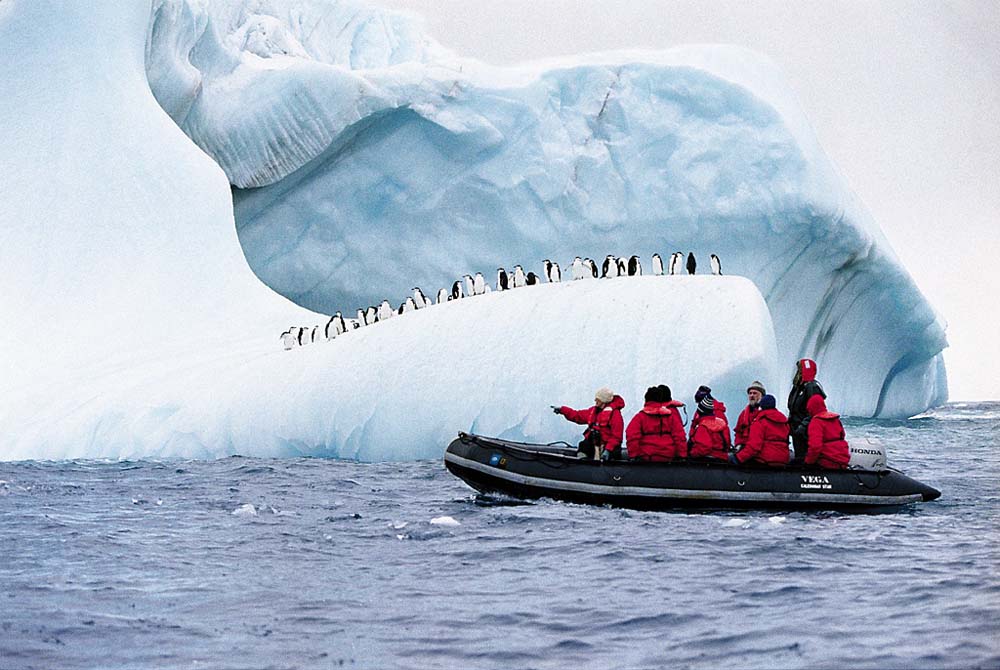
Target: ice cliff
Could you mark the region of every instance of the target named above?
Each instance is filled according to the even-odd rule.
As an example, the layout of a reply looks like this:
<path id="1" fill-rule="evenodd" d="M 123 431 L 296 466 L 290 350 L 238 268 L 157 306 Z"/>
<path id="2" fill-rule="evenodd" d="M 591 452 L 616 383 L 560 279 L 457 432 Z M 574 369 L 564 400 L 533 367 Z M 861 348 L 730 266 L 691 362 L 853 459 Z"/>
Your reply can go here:
<path id="1" fill-rule="evenodd" d="M 243 453 L 320 453 L 376 459 L 422 456 L 443 433 L 472 427 L 535 439 L 554 439 L 536 404 L 586 398 L 603 378 L 617 379 L 634 401 L 648 383 L 667 381 L 683 395 L 708 378 L 735 394 L 759 368 L 780 394 L 797 356 L 815 356 L 834 407 L 850 414 L 908 415 L 946 399 L 943 325 L 897 260 L 877 226 L 832 168 L 778 74 L 754 54 L 721 46 L 599 55 L 499 69 L 449 54 L 407 19 L 352 2 L 159 0 L 127 5 L 15 0 L 0 4 L 0 123 L 8 144 L 0 159 L 7 186 L 0 210 L 4 368 L 0 458 Z M 739 279 L 723 280 L 723 310 L 709 309 L 700 288 L 686 300 L 656 296 L 678 278 L 619 280 L 588 288 L 544 286 L 444 305 L 314 349 L 281 352 L 276 335 L 290 324 L 321 320 L 281 296 L 320 313 L 402 299 L 415 284 L 430 293 L 465 273 L 551 258 L 566 266 L 574 255 L 659 254 L 678 250 L 722 257 L 724 273 L 749 277 L 767 302 L 766 318 Z M 525 323 L 536 324 L 541 390 L 511 376 L 467 382 L 489 352 L 499 361 L 517 359 Z M 614 337 L 626 372 L 587 373 L 593 343 Z M 408 411 L 449 406 L 464 402 L 454 412 L 430 411 L 426 431 L 391 442 Z M 666 341 L 686 355 L 685 364 L 660 368 L 646 349 Z M 589 292 L 599 292 L 605 328 L 581 326 L 595 316 Z M 345 393 L 363 387 L 367 405 Z M 662 299 L 672 314 L 648 309 Z M 555 355 L 577 347 L 583 357 Z"/>

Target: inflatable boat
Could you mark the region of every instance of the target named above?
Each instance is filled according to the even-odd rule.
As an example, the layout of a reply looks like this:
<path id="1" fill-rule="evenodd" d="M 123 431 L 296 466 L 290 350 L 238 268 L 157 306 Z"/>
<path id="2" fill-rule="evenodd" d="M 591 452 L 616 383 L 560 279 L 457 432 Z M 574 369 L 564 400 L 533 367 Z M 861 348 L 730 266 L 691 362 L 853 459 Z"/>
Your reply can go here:
<path id="1" fill-rule="evenodd" d="M 941 492 L 889 467 L 877 470 L 824 470 L 809 466 L 769 467 L 693 461 L 657 462 L 598 461 L 576 458 L 576 448 L 561 442 L 543 446 L 462 433 L 446 448 L 444 461 L 448 470 L 480 493 L 497 493 L 521 499 L 549 498 L 563 501 L 650 510 L 686 507 L 876 510 L 938 499 Z"/>

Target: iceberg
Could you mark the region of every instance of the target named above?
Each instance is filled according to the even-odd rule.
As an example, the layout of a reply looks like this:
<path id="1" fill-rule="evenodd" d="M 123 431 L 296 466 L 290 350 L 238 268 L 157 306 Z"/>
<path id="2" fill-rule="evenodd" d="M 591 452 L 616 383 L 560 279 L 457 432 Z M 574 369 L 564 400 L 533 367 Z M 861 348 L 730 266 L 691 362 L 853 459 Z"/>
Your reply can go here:
<path id="1" fill-rule="evenodd" d="M 567 431 L 544 412 L 551 402 L 586 402 L 596 386 L 615 383 L 634 409 L 648 384 L 667 382 L 680 398 L 706 382 L 733 406 L 749 378 L 761 378 L 781 395 L 796 357 L 815 357 L 834 406 L 848 415 L 911 415 L 946 399 L 944 322 L 922 296 L 868 213 L 843 184 L 773 66 L 754 54 L 724 46 L 592 55 L 501 69 L 456 56 L 430 40 L 412 20 L 353 2 L 152 0 L 123 6 L 39 0 L 0 4 L 0 124 L 8 141 L 0 163 L 7 185 L 0 213 L 3 313 L 10 325 L 3 334 L 0 458 L 130 457 L 312 454 L 376 460 L 436 456 L 454 431 L 476 429 L 526 439 L 556 439 Z M 668 254 L 675 250 L 720 256 L 726 277 L 646 277 L 530 287 L 436 306 L 319 344 L 283 352 L 277 336 L 289 325 L 324 324 L 328 314 L 404 298 L 415 284 L 431 291 L 467 273 L 555 259 L 567 270 L 573 256 Z M 618 355 L 607 367 L 591 366 L 610 338 Z"/>

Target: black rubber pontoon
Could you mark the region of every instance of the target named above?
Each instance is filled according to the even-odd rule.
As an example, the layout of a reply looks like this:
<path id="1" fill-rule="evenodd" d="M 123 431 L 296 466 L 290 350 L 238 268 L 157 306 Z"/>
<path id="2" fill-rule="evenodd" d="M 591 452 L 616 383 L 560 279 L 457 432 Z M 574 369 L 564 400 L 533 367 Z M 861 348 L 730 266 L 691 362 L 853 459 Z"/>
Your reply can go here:
<path id="1" fill-rule="evenodd" d="M 893 469 L 877 471 L 853 470 L 829 470 L 792 466 L 781 468 L 738 466 L 725 463 L 681 461 L 665 463 L 629 462 L 601 462 L 576 458 L 576 448 L 521 443 L 462 433 L 446 449 L 445 464 L 449 471 L 481 493 L 499 493 L 522 499 L 550 498 L 570 502 L 616 506 L 637 509 L 665 509 L 681 507 L 740 508 L 760 507 L 806 509 L 884 509 L 938 499 L 940 492 Z"/>

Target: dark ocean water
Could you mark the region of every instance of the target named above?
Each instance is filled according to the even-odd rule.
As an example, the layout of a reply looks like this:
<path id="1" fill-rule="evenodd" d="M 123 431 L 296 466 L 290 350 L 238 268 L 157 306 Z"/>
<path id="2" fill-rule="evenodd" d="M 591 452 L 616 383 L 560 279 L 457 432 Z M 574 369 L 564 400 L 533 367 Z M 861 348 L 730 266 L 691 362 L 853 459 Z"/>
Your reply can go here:
<path id="1" fill-rule="evenodd" d="M 887 444 L 891 464 L 944 491 L 941 499 L 889 514 L 737 512 L 645 513 L 550 502 L 511 505 L 486 502 L 446 472 L 441 461 L 370 464 L 322 460 L 230 458 L 217 461 L 0 463 L 0 668 L 655 668 L 939 668 L 1000 667 L 1000 403 L 950 405 L 912 421 L 854 421 L 848 425 L 848 437 L 875 437 Z M 458 525 L 433 523 L 448 516 Z"/>

